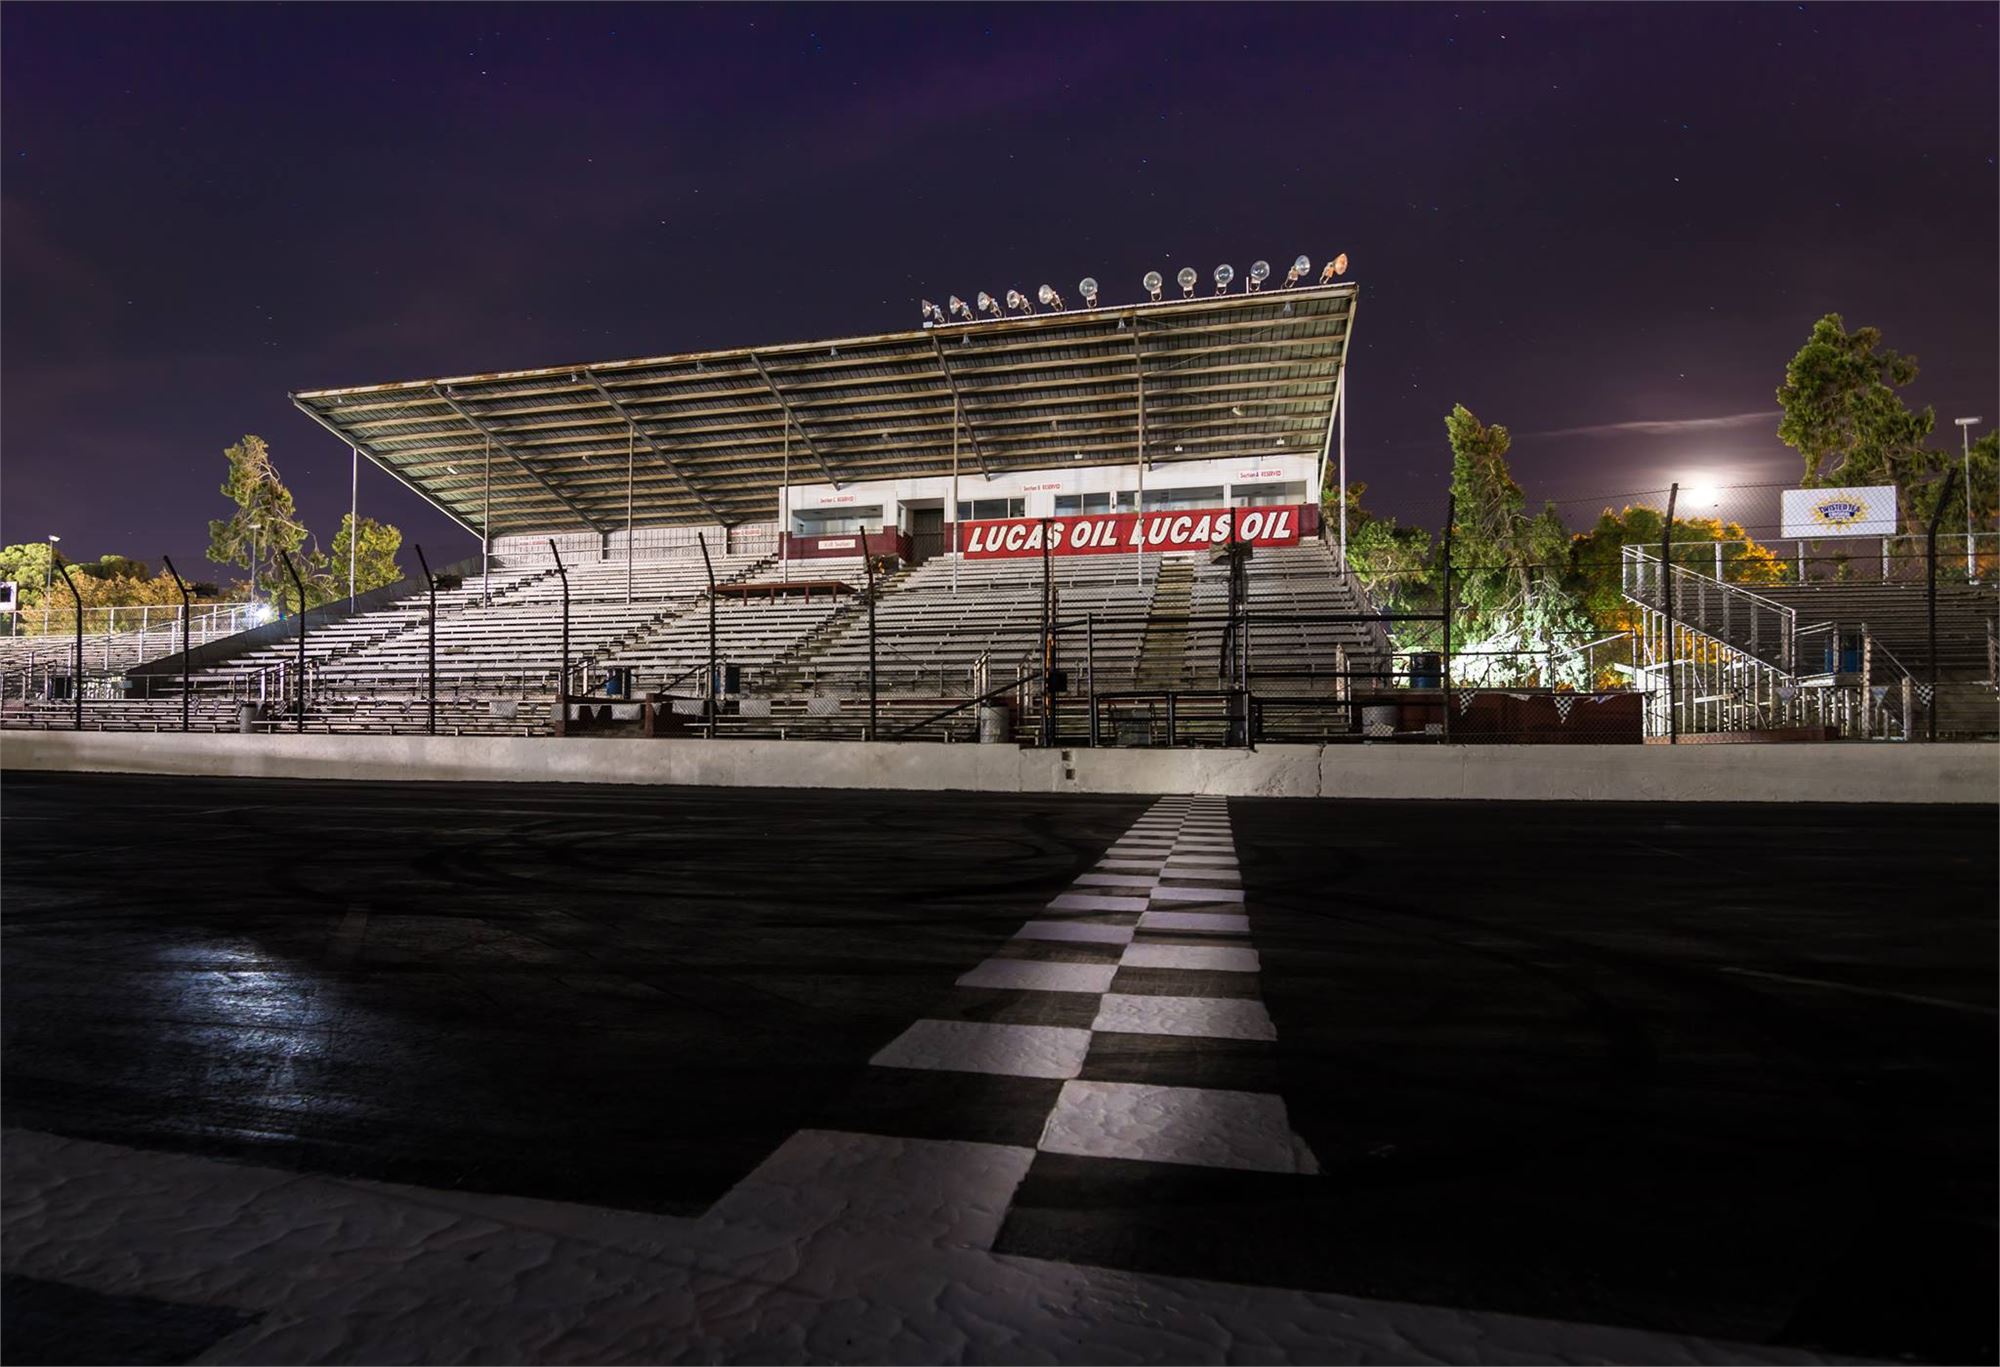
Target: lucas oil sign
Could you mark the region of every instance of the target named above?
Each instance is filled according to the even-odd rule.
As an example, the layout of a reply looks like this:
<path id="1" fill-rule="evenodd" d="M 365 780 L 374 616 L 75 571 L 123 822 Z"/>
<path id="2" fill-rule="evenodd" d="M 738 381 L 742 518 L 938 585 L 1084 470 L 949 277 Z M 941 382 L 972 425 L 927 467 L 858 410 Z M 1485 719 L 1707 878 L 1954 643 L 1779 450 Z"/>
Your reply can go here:
<path id="1" fill-rule="evenodd" d="M 1220 509 L 1105 514 L 1035 519 L 969 521 L 958 525 L 960 550 L 969 559 L 1040 556 L 1044 547 L 1044 526 L 1050 554 L 1067 555 L 1205 551 L 1230 541 L 1232 520 L 1237 541 L 1266 546 L 1295 545 L 1300 537 L 1300 508 L 1288 506 L 1232 510 Z"/>

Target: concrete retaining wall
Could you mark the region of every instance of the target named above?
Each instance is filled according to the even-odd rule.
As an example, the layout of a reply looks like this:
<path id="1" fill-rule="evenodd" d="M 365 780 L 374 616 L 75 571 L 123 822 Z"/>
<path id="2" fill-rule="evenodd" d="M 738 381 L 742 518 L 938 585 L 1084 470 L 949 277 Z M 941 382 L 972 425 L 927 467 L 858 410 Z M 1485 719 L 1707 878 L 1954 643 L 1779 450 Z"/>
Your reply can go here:
<path id="1" fill-rule="evenodd" d="M 1973 744 L 1808 744 L 1781 746 L 1268 746 L 1255 750 L 1021 750 L 1012 746 L 824 742 L 196 734 L 13 732 L 0 736 L 0 766 L 10 769 L 377 780 L 561 782 L 1037 792 L 1215 793 L 1240 796 L 1603 801 L 1994 803 L 2000 799 L 2000 746 Z"/>

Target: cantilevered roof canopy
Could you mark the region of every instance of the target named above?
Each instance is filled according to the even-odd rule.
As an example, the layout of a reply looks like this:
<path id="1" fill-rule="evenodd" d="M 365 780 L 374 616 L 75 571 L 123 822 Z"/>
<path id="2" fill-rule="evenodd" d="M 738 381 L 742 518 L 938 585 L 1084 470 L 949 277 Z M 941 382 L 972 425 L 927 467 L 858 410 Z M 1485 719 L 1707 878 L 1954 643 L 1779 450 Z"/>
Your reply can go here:
<path id="1" fill-rule="evenodd" d="M 634 524 L 770 521 L 788 467 L 792 484 L 849 482 L 950 473 L 956 434 L 962 475 L 1137 458 L 1142 394 L 1147 458 L 1154 462 L 1324 449 L 1353 319 L 1357 287 L 1340 284 L 1018 317 L 872 336 L 295 393 L 295 405 L 473 531 L 505 532 L 615 530 L 626 525 L 628 444 Z"/>

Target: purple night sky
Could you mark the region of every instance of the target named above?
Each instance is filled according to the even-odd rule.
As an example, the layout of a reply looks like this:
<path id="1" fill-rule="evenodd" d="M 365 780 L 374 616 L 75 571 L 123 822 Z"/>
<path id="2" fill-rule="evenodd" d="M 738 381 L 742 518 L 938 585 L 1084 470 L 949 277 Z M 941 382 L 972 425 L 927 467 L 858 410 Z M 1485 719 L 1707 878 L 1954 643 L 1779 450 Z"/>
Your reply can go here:
<path id="1" fill-rule="evenodd" d="M 1532 498 L 1593 498 L 1695 476 L 1727 483 L 1792 478 L 1797 462 L 1776 440 L 1773 389 L 1816 316 L 1834 309 L 1922 359 L 1915 400 L 1937 405 L 1943 446 L 1961 413 L 1997 419 L 1996 11 L 1992 5 L 754 7 L 9 5 L 1 16 L 4 540 L 61 532 L 72 556 L 170 554 L 207 575 L 205 520 L 223 514 L 221 450 L 246 430 L 263 435 L 323 545 L 347 506 L 348 451 L 288 405 L 286 391 L 903 328 L 918 323 L 918 297 L 1102 279 L 1107 303 L 1138 297 L 1143 271 L 1350 252 L 1362 294 L 1351 383 L 1350 469 L 1376 507 L 1434 525 L 1449 465 L 1441 419 L 1455 401 L 1516 431 L 1515 468 Z M 440 563 L 468 552 L 472 538 L 364 464 L 362 511 L 397 522 Z"/>

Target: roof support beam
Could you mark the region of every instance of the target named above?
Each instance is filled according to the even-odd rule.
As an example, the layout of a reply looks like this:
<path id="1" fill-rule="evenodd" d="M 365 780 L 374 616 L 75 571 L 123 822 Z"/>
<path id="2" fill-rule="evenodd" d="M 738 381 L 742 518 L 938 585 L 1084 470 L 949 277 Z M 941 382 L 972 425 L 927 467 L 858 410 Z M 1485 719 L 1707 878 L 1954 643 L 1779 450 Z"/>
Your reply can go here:
<path id="1" fill-rule="evenodd" d="M 753 351 L 746 355 L 780 406 L 787 419 L 831 484 L 837 489 L 842 482 L 819 450 L 760 358 Z"/>
<path id="2" fill-rule="evenodd" d="M 990 480 L 991 471 L 974 426 L 965 419 L 962 397 L 942 347 L 934 332 L 931 339 L 940 369 L 953 400 L 955 426 L 962 426 L 971 446 L 982 476 Z"/>
<path id="3" fill-rule="evenodd" d="M 625 420 L 628 426 L 645 444 L 660 465 L 673 475 L 686 492 L 720 522 L 727 524 L 732 521 L 695 483 L 669 452 L 662 448 L 656 438 L 641 425 L 641 420 L 616 398 L 593 371 L 587 368 L 580 372 L 583 378 L 612 410 Z"/>
<path id="4" fill-rule="evenodd" d="M 601 524 L 587 513 L 549 479 L 525 460 L 506 440 L 503 434 L 493 429 L 473 414 L 440 385 L 432 385 L 432 393 L 464 421 L 493 442 L 494 446 L 507 455 L 546 491 L 583 522 L 587 528 L 602 535 L 611 530 L 610 526 Z"/>
<path id="5" fill-rule="evenodd" d="M 421 498 L 470 533 L 483 536 L 482 531 L 417 484 L 413 483 L 393 464 L 368 446 L 366 442 L 346 431 L 295 396 L 291 396 L 294 406 L 343 442 L 369 456 L 371 461 Z"/>

